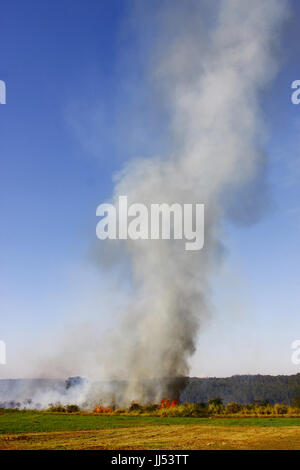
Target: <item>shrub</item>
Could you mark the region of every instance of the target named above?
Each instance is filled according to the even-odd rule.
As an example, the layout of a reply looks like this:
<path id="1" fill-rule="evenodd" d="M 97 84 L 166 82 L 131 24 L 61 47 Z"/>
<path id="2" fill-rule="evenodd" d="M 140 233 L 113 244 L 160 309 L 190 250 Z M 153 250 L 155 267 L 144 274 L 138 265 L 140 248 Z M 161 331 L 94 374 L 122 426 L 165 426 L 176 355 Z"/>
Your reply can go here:
<path id="1" fill-rule="evenodd" d="M 118 409 L 115 409 L 113 413 L 116 415 L 118 415 L 126 413 L 127 410 L 120 408 L 116 408 Z"/>
<path id="2" fill-rule="evenodd" d="M 275 404 L 274 407 L 274 412 L 277 414 L 281 415 L 289 413 L 288 412 L 288 408 L 289 410 L 288 406 L 280 404 Z"/>
<path id="3" fill-rule="evenodd" d="M 226 413 L 231 414 L 235 414 L 241 412 L 241 411 L 243 408 L 243 406 L 242 405 L 235 402 L 231 402 L 226 405 L 226 410 L 225 408 Z"/>
<path id="4" fill-rule="evenodd" d="M 159 405 L 155 404 L 147 404 L 146 406 L 145 404 L 144 411 L 146 413 L 150 413 L 155 412 L 160 409 Z"/>
<path id="5" fill-rule="evenodd" d="M 53 412 L 66 412 L 66 410 L 64 406 L 59 403 L 55 403 L 57 404 L 49 404 L 49 406 L 48 411 Z"/>
<path id="6" fill-rule="evenodd" d="M 300 396 L 296 396 L 298 397 L 294 397 L 292 400 L 292 404 L 293 408 L 299 409 L 298 410 L 299 412 L 300 408 Z"/>
<path id="7" fill-rule="evenodd" d="M 255 405 L 251 403 L 246 405 L 243 408 L 243 413 L 248 415 L 249 414 L 255 414 Z"/>
<path id="8" fill-rule="evenodd" d="M 129 408 L 130 413 L 131 412 L 135 411 L 136 412 L 141 412 L 143 411 L 143 407 L 139 404 L 133 401 L 132 402 Z"/>
<path id="9" fill-rule="evenodd" d="M 205 403 L 195 403 L 194 406 L 194 412 L 197 413 L 197 416 L 207 416 L 208 414 L 208 405 Z"/>
<path id="10" fill-rule="evenodd" d="M 300 411 L 299 409 L 293 406 L 288 406 L 288 414 L 293 415 L 299 415 Z"/>
<path id="11" fill-rule="evenodd" d="M 79 406 L 75 404 L 71 404 L 67 405 L 65 409 L 67 413 L 79 412 L 80 410 Z"/>
<path id="12" fill-rule="evenodd" d="M 224 412 L 224 407 L 222 398 L 217 397 L 217 398 L 210 399 L 208 402 L 208 409 L 211 414 L 220 414 Z"/>

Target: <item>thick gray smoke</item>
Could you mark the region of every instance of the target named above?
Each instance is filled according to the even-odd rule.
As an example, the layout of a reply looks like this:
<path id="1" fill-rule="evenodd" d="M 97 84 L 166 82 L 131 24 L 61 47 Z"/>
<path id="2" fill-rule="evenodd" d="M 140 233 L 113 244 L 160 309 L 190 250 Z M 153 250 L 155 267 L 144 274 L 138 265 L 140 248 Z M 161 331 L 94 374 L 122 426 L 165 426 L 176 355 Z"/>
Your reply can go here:
<path id="1" fill-rule="evenodd" d="M 265 165 L 263 150 L 265 130 L 259 103 L 264 89 L 277 71 L 276 50 L 279 29 L 286 12 L 286 2 L 274 0 L 244 2 L 240 0 L 216 1 L 208 19 L 206 2 L 194 1 L 164 3 L 161 9 L 161 22 L 158 28 L 158 38 L 154 47 L 152 77 L 156 85 L 161 85 L 171 118 L 172 152 L 166 157 L 131 161 L 120 175 L 115 187 L 115 201 L 121 195 L 127 195 L 130 203 L 205 203 L 205 245 L 201 251 L 188 252 L 184 250 L 184 241 L 128 241 L 125 248 L 129 254 L 134 288 L 131 302 L 127 309 L 118 344 L 114 343 L 115 353 L 122 375 L 130 380 L 126 398 L 146 400 L 159 397 L 162 392 L 159 381 L 143 387 L 148 379 L 186 376 L 189 372 L 189 360 L 195 349 L 198 334 L 210 313 L 209 292 L 215 269 L 219 265 L 223 242 L 222 222 L 238 208 L 241 218 L 247 220 L 247 212 L 255 212 L 255 205 L 244 196 L 245 203 L 232 206 L 232 201 L 239 197 L 239 193 L 259 180 Z M 256 206 L 260 199 L 254 191 Z M 208 26 L 203 22 L 210 20 Z"/>

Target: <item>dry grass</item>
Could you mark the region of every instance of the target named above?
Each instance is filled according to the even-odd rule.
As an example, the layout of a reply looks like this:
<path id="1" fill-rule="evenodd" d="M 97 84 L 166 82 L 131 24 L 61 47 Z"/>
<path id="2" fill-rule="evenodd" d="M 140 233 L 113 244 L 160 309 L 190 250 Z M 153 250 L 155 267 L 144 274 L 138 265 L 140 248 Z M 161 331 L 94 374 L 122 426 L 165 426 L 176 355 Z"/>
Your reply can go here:
<path id="1" fill-rule="evenodd" d="M 192 425 L 175 425 L 163 426 L 151 425 L 135 427 L 127 427 L 96 430 L 12 434 L 4 434 L 0 436 L 0 449 L 14 450 L 33 449 L 115 449 L 181 449 L 185 450 L 192 449 L 279 449 L 300 449 L 300 426 L 272 427 L 244 426 L 234 426 Z"/>

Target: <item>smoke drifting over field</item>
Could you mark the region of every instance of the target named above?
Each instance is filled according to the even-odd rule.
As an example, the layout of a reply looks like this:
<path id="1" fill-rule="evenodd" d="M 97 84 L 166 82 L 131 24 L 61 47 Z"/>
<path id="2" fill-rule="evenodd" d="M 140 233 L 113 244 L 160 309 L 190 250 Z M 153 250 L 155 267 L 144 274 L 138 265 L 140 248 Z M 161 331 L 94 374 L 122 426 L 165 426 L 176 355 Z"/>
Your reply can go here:
<path id="1" fill-rule="evenodd" d="M 130 269 L 132 297 L 123 312 L 116 332 L 104 341 L 100 338 L 92 354 L 88 346 L 89 367 L 93 370 L 93 378 L 97 377 L 97 364 L 109 381 L 112 377 L 129 381 L 118 400 L 126 404 L 134 399 L 144 402 L 160 400 L 166 392 L 174 399 L 180 392 L 182 383 L 173 379 L 188 376 L 190 359 L 195 350 L 198 336 L 211 313 L 209 293 L 214 274 L 222 259 L 224 239 L 221 225 L 228 218 L 242 222 L 255 220 L 264 209 L 263 178 L 266 162 L 263 150 L 265 133 L 260 103 L 263 91 L 274 77 L 278 68 L 277 52 L 281 24 L 286 17 L 287 3 L 281 0 L 255 0 L 248 2 L 239 0 L 139 2 L 134 17 L 136 29 L 147 36 L 152 29 L 155 34 L 147 44 L 150 80 L 162 99 L 170 117 L 170 140 L 173 146 L 167 155 L 130 161 L 118 176 L 112 200 L 117 201 L 120 195 L 127 195 L 129 204 L 136 202 L 148 205 L 152 203 L 205 203 L 205 244 L 201 251 L 188 251 L 184 249 L 185 240 L 148 241 L 107 241 L 101 241 L 100 254 L 106 251 L 104 267 L 115 247 L 124 252 Z M 91 370 L 74 370 L 74 363 L 71 373 L 88 375 Z M 67 359 L 61 357 L 59 366 L 73 358 L 71 354 Z M 81 403 L 85 399 L 76 400 L 72 395 L 72 401 Z M 79 355 L 85 356 L 82 347 Z"/>

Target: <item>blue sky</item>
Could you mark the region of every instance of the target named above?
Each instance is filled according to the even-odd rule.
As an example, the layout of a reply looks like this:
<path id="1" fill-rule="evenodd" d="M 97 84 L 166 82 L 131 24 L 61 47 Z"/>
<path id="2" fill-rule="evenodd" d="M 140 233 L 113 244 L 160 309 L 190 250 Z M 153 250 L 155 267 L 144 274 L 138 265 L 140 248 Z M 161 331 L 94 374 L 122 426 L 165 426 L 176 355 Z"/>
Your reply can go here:
<path id="1" fill-rule="evenodd" d="M 0 41 L 0 78 L 7 84 L 7 105 L 0 105 L 0 199 L 1 219 L 0 242 L 0 338 L 7 343 L 8 364 L 0 367 L 0 377 L 26 375 L 23 352 L 36 347 L 42 342 L 51 343 L 56 334 L 77 315 L 77 307 L 88 305 L 95 314 L 103 314 L 97 306 L 98 298 L 91 302 L 88 294 L 98 286 L 100 301 L 105 303 L 105 281 L 97 271 L 92 259 L 90 247 L 95 243 L 96 206 L 110 197 L 113 187 L 112 178 L 126 160 L 142 153 L 148 156 L 165 148 L 169 144 L 163 132 L 166 126 L 166 114 L 149 98 L 144 66 L 144 53 L 127 19 L 131 4 L 125 0 L 103 1 L 18 1 L 2 2 Z M 300 138 L 300 106 L 291 105 L 291 82 L 300 78 L 299 56 L 300 44 L 297 28 L 300 20 L 300 5 L 292 1 L 293 15 L 282 37 L 281 70 L 277 78 L 260 98 L 269 131 L 269 138 L 265 149 L 269 156 L 268 177 L 271 199 L 271 207 L 261 221 L 251 226 L 226 225 L 228 251 L 222 271 L 214 286 L 215 315 L 200 338 L 198 351 L 192 362 L 193 375 L 231 375 L 237 373 L 297 373 L 300 367 L 291 364 L 291 342 L 300 337 L 300 302 L 299 298 L 300 172 L 299 150 Z M 103 316 L 103 326 L 110 325 L 109 314 Z M 237 303 L 236 290 L 240 293 Z"/>

